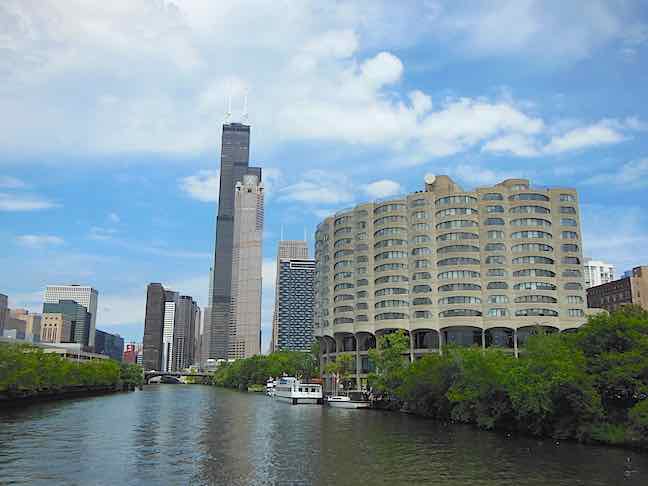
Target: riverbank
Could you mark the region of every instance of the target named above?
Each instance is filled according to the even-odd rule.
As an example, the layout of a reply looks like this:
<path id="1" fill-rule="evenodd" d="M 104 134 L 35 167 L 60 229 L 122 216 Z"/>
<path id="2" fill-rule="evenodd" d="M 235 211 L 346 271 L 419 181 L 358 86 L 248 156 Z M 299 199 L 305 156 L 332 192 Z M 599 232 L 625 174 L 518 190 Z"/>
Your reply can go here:
<path id="1" fill-rule="evenodd" d="M 22 344 L 0 344 L 0 405 L 14 403 L 24 403 L 35 401 L 65 399 L 96 394 L 112 393 L 131 390 L 143 385 L 143 373 L 140 366 L 118 362 L 110 359 L 86 361 L 71 361 L 55 354 L 43 352 L 40 348 Z"/>

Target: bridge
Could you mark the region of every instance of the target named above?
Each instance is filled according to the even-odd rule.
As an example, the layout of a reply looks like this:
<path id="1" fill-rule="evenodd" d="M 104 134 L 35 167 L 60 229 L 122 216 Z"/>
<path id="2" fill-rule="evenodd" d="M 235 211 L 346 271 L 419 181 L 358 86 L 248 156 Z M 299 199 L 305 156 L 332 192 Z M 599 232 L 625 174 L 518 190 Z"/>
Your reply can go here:
<path id="1" fill-rule="evenodd" d="M 208 373 L 194 372 L 167 372 L 149 371 L 144 373 L 144 380 L 146 384 L 149 384 L 152 378 L 161 377 L 161 381 L 164 382 L 165 378 L 170 379 L 175 378 L 179 383 L 179 378 L 184 377 L 193 377 L 200 378 L 205 381 L 212 376 Z M 169 380 L 168 382 L 174 382 Z"/>

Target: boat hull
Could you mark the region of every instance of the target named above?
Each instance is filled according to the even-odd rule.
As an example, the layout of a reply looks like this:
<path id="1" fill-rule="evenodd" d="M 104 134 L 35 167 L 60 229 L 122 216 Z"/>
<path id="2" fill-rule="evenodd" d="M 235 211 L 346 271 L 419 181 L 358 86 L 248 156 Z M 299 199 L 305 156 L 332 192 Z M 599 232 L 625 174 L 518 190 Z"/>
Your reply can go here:
<path id="1" fill-rule="evenodd" d="M 284 402 L 289 403 L 293 405 L 307 404 L 318 405 L 322 404 L 322 398 L 294 397 L 286 396 L 282 396 L 275 393 L 274 397 L 278 400 Z"/>
<path id="2" fill-rule="evenodd" d="M 331 407 L 336 408 L 355 409 L 370 408 L 370 402 L 358 401 L 327 401 L 327 404 Z"/>

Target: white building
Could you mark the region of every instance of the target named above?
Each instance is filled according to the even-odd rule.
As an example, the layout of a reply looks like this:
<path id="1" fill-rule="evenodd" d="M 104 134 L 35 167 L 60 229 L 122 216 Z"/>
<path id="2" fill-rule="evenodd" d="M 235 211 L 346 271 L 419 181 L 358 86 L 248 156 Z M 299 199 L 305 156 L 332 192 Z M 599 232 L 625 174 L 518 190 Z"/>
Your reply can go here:
<path id="1" fill-rule="evenodd" d="M 172 371 L 173 342 L 174 338 L 175 312 L 176 304 L 178 297 L 178 293 L 172 293 L 175 294 L 174 299 L 165 302 L 164 316 L 163 333 L 162 362 L 161 371 L 165 372 Z"/>
<path id="2" fill-rule="evenodd" d="M 229 331 L 228 360 L 253 356 L 261 353 L 261 302 L 262 280 L 262 247 L 264 208 L 264 193 L 263 186 L 256 175 L 245 175 L 242 182 L 237 182 L 235 189 L 233 256 L 232 271 L 232 295 Z"/>
<path id="3" fill-rule="evenodd" d="M 91 320 L 88 341 L 88 345 L 92 347 L 94 346 L 96 323 L 98 292 L 94 288 L 87 286 L 73 285 L 48 285 L 45 292 L 44 303 L 50 303 L 55 304 L 62 300 L 73 300 L 86 308 L 91 315 Z"/>
<path id="4" fill-rule="evenodd" d="M 584 262 L 584 270 L 585 284 L 586 288 L 597 286 L 614 280 L 614 273 L 615 267 L 612 265 L 602 261 L 594 260 L 588 257 L 585 257 Z"/>

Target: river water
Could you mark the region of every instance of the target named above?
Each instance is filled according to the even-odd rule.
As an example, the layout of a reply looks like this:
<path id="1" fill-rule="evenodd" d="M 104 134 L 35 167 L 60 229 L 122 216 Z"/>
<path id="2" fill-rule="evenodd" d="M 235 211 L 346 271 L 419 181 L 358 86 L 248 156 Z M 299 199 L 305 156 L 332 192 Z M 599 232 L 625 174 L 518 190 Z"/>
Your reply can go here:
<path id="1" fill-rule="evenodd" d="M 648 455 L 618 449 L 516 437 L 481 431 L 465 426 L 447 425 L 402 414 L 373 411 L 329 409 L 321 406 L 293 406 L 261 396 L 196 385 L 152 385 L 138 392 L 40 404 L 0 411 L 0 484 L 60 485 L 185 484 L 243 485 L 360 484 L 382 485 L 415 484 L 476 486 L 639 485 L 648 485 Z"/>

